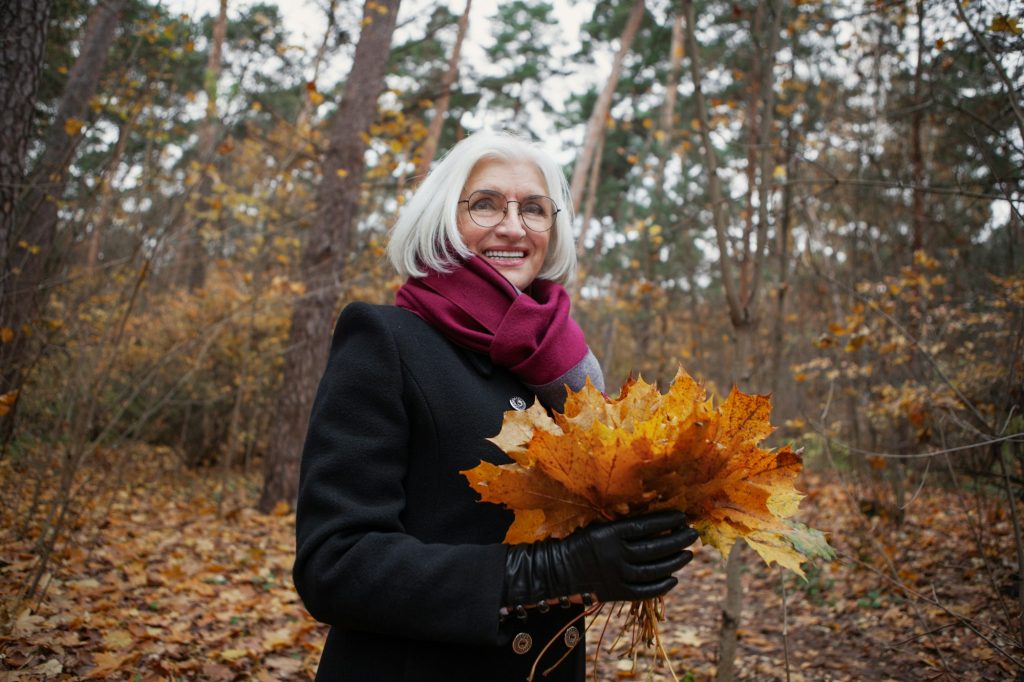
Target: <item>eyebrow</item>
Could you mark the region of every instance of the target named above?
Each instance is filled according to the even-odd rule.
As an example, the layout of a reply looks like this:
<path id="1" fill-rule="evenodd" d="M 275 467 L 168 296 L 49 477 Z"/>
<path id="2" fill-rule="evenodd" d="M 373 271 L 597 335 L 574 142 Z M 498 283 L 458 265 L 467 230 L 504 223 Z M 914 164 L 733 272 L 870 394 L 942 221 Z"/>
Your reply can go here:
<path id="1" fill-rule="evenodd" d="M 476 192 L 487 192 L 500 195 L 508 200 L 508 199 L 505 193 L 499 190 L 487 187 L 477 189 L 469 190 L 466 195 L 468 196 Z M 540 197 L 552 199 L 548 195 L 541 193 L 532 193 L 530 194 L 522 195 L 525 199 Z"/>

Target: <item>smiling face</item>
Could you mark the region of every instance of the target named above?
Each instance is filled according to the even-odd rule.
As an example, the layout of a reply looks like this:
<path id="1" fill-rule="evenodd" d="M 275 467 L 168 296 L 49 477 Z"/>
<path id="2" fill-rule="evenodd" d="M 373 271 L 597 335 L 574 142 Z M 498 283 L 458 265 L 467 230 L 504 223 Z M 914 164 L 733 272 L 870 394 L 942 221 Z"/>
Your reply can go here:
<path id="1" fill-rule="evenodd" d="M 520 203 L 512 203 L 500 223 L 490 228 L 479 227 L 470 217 L 467 204 L 460 204 L 457 227 L 464 243 L 473 253 L 485 259 L 519 289 L 524 290 L 532 283 L 544 264 L 553 228 L 545 232 L 536 232 L 525 228 L 518 214 Z M 522 201 L 531 196 L 548 195 L 547 187 L 539 168 L 527 161 L 509 161 L 498 159 L 484 159 L 477 163 L 466 182 L 461 198 L 465 199 L 473 192 L 487 190 L 500 193 L 510 201 Z"/>

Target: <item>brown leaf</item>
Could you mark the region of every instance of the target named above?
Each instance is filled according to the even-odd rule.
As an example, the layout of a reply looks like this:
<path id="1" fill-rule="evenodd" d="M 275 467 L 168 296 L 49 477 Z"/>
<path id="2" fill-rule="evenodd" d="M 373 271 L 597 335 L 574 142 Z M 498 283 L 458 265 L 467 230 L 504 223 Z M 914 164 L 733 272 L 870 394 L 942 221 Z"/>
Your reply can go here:
<path id="1" fill-rule="evenodd" d="M 87 675 L 88 678 L 106 678 L 111 677 L 113 673 L 117 672 L 130 670 L 133 663 L 140 655 L 136 652 L 103 652 L 94 654 L 93 661 L 96 667 L 91 670 Z"/>

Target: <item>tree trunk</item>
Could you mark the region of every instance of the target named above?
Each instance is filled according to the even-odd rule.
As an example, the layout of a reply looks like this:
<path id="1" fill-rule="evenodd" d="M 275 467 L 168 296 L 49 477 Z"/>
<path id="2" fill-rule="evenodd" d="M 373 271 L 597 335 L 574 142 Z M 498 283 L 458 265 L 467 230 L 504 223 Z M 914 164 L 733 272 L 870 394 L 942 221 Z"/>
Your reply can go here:
<path id="1" fill-rule="evenodd" d="M 695 14 L 692 0 L 683 0 L 685 18 L 686 48 L 690 56 L 691 78 L 694 86 L 693 101 L 700 129 L 701 145 L 708 182 L 708 190 L 717 245 L 720 254 L 719 263 L 725 295 L 731 321 L 735 327 L 744 322 L 748 314 L 742 307 L 736 287 L 732 261 L 727 236 L 727 216 L 725 216 L 721 184 L 717 172 L 718 163 L 716 153 L 710 139 L 710 124 L 702 86 L 702 76 L 695 34 Z"/>
<path id="2" fill-rule="evenodd" d="M 738 645 L 737 631 L 742 618 L 742 586 L 741 577 L 743 565 L 743 558 L 741 554 L 742 542 L 736 542 L 731 548 L 726 564 L 726 594 L 722 604 L 722 623 L 719 643 L 718 666 L 716 672 L 716 681 L 721 682 L 735 679 L 735 662 Z"/>
<path id="3" fill-rule="evenodd" d="M 751 246 L 751 240 L 756 231 L 754 197 L 758 191 L 757 174 L 759 151 L 759 124 L 760 84 L 764 82 L 763 73 L 766 67 L 755 58 L 748 70 L 747 99 L 746 114 L 744 124 L 746 136 L 746 206 L 744 212 L 744 225 L 738 262 L 738 286 L 740 301 L 750 300 L 752 285 L 754 279 L 753 264 L 756 259 L 757 245 Z M 757 2 L 754 11 L 752 34 L 754 45 L 763 32 L 764 13 L 765 9 L 763 2 Z"/>
<path id="4" fill-rule="evenodd" d="M 220 0 L 218 15 L 213 26 L 207 64 L 204 73 L 204 88 L 206 95 L 205 116 L 198 133 L 197 156 L 202 172 L 195 204 L 200 219 L 184 223 L 187 233 L 184 246 L 180 253 L 183 260 L 179 272 L 189 291 L 196 291 L 205 285 L 207 260 L 203 234 L 219 230 L 220 216 L 219 202 L 215 201 L 213 195 L 215 149 L 220 130 L 218 114 L 218 83 L 222 70 L 222 56 L 226 30 L 228 0 Z"/>
<path id="5" fill-rule="evenodd" d="M 748 255 L 753 260 L 739 264 L 750 274 L 743 287 L 735 281 L 735 254 L 730 251 L 727 232 L 728 220 L 725 214 L 720 183 L 717 173 L 717 155 L 710 138 L 710 124 L 702 88 L 702 77 L 695 33 L 695 16 L 693 0 L 684 0 L 686 39 L 694 91 L 693 99 L 699 124 L 717 245 L 720 251 L 719 266 L 735 340 L 732 374 L 733 382 L 742 386 L 749 384 L 751 378 L 754 334 L 756 326 L 760 276 L 767 239 L 769 183 L 771 179 L 774 68 L 784 0 L 774 0 L 771 9 L 773 13 L 767 42 L 760 57 L 760 108 L 758 142 L 761 149 L 758 196 L 758 222 L 755 245 Z M 735 655 L 737 648 L 737 631 L 741 617 L 742 597 L 740 543 L 736 543 L 731 550 L 727 564 L 727 591 L 722 607 L 722 626 L 719 642 L 719 658 L 716 679 L 720 682 L 731 681 L 735 676 Z M 754 29 L 764 21 L 759 17 Z"/>
<path id="6" fill-rule="evenodd" d="M 722 603 L 722 623 L 719 638 L 719 651 L 716 678 L 716 682 L 729 682 L 735 679 L 735 660 L 738 647 L 738 631 L 742 618 L 743 588 L 741 579 L 744 562 L 743 555 L 743 541 L 736 541 L 730 550 L 726 564 L 726 593 Z M 734 346 L 733 365 L 731 373 L 733 383 L 741 386 L 749 383 L 751 368 L 750 360 L 755 327 L 751 322 L 734 326 Z"/>
<path id="7" fill-rule="evenodd" d="M 910 156 L 912 177 L 911 184 L 914 188 L 912 192 L 912 237 L 911 250 L 916 251 L 922 248 L 924 241 L 925 219 L 924 172 L 924 165 L 922 149 L 922 130 L 924 99 L 922 92 L 922 76 L 924 60 L 924 28 L 925 8 L 922 0 L 917 0 L 916 6 L 917 14 L 917 56 L 914 76 L 913 103 L 913 111 L 911 117 L 911 147 Z"/>
<path id="8" fill-rule="evenodd" d="M 325 60 L 330 42 L 337 32 L 336 10 L 338 0 L 329 0 L 328 6 L 324 9 L 327 23 L 321 43 L 318 48 L 313 61 L 313 69 L 309 83 L 316 84 L 319 76 L 320 70 Z M 315 105 L 312 97 L 307 96 L 304 100 L 302 107 L 296 119 L 296 127 L 298 134 L 304 136 L 308 135 L 308 127 Z"/>
<path id="9" fill-rule="evenodd" d="M 670 68 L 666 76 L 664 101 L 660 112 L 658 125 L 647 137 L 644 151 L 640 157 L 646 168 L 645 177 L 655 187 L 653 204 L 655 211 L 660 210 L 664 196 L 665 186 L 665 170 L 668 159 L 672 152 L 672 133 L 680 70 L 684 52 L 682 14 L 677 14 L 673 22 L 669 59 Z M 652 239 L 649 228 L 640 232 L 643 249 L 643 270 L 645 278 L 650 285 L 640 296 L 640 309 L 646 312 L 647 318 L 643 320 L 637 335 L 638 361 L 642 363 L 647 360 L 652 337 L 655 333 L 654 320 L 658 318 L 657 301 L 653 294 L 657 285 L 657 274 L 655 270 L 659 247 Z M 655 151 L 657 166 L 653 168 L 645 162 L 651 149 Z M 661 380 L 660 360 L 653 373 L 654 380 Z M 665 326 L 663 322 L 662 333 Z"/>
<path id="10" fill-rule="evenodd" d="M 119 126 L 118 139 L 112 154 L 108 167 L 101 180 L 99 208 L 95 219 L 91 221 L 91 229 L 85 259 L 85 267 L 91 271 L 95 269 L 99 258 L 103 233 L 109 223 L 114 212 L 116 201 L 113 185 L 118 175 L 118 170 L 132 132 L 143 108 L 140 102 L 132 108 L 132 112 L 127 120 Z"/>
<path id="11" fill-rule="evenodd" d="M 363 14 L 363 26 L 342 100 L 327 129 L 329 147 L 322 165 L 322 176 L 317 194 L 317 209 L 302 256 L 301 268 L 306 294 L 297 300 L 293 312 L 283 371 L 283 385 L 277 418 L 270 431 L 264 469 L 264 486 L 258 508 L 267 513 L 281 500 L 293 506 L 297 493 L 299 459 L 307 421 L 318 380 L 325 364 L 342 272 L 359 201 L 367 133 L 376 116 L 378 97 L 383 87 L 390 46 L 400 0 L 367 0 Z"/>
<path id="12" fill-rule="evenodd" d="M 5 268 L 15 224 L 15 205 L 18 191 L 24 179 L 24 163 L 32 128 L 34 104 L 46 40 L 47 24 L 52 1 L 24 0 L 10 0 L 0 19 L 0 99 L 4 104 L 0 111 L 0 261 Z M 0 280 L 0 306 L 9 300 L 6 277 Z"/>
<path id="13" fill-rule="evenodd" d="M 674 17 L 671 37 L 670 50 L 670 66 L 666 81 L 666 97 L 661 112 L 659 127 L 666 139 L 670 139 L 673 127 L 675 107 L 678 97 L 678 89 L 682 60 L 685 53 L 683 26 L 683 14 L 679 13 Z"/>
<path id="14" fill-rule="evenodd" d="M 784 0 L 774 0 L 772 8 L 773 13 L 767 41 L 760 61 L 760 96 L 761 110 L 759 120 L 758 142 L 760 149 L 760 161 L 758 195 L 758 225 L 755 244 L 755 250 L 749 294 L 747 300 L 751 307 L 756 307 L 760 289 L 762 269 L 767 256 L 770 192 L 775 161 L 774 146 L 772 142 L 775 106 L 774 105 L 774 70 L 779 44 L 779 38 L 782 28 L 782 17 Z"/>
<path id="15" fill-rule="evenodd" d="M 792 217 L 793 187 L 789 182 L 782 187 L 782 213 L 776 225 L 775 238 L 775 250 L 778 272 L 778 283 L 776 291 L 776 308 L 773 323 L 771 347 L 770 377 L 767 388 L 776 396 L 780 395 L 784 373 L 785 343 L 785 321 L 786 299 L 789 288 L 789 254 L 790 250 L 789 235 Z M 788 178 L 792 176 L 792 160 L 795 134 L 788 125 L 784 146 L 784 164 Z"/>
<path id="16" fill-rule="evenodd" d="M 437 152 L 445 117 L 449 106 L 451 90 L 456 81 L 458 74 L 461 49 L 463 41 L 467 32 L 472 0 L 467 0 L 465 9 L 458 23 L 458 30 L 451 57 L 441 83 L 441 95 L 436 99 L 434 116 L 431 121 L 420 154 L 416 167 L 415 174 L 418 178 L 425 177 Z"/>
<path id="17" fill-rule="evenodd" d="M 644 0 L 635 0 L 620 40 L 620 44 L 614 59 L 611 72 L 589 118 L 581 151 L 577 159 L 570 184 L 570 192 L 573 209 L 579 210 L 585 185 L 598 140 L 604 127 L 621 72 L 623 62 L 639 29 L 644 13 Z M 584 224 L 578 243 L 582 244 L 588 227 Z"/>
<path id="18" fill-rule="evenodd" d="M 604 129 L 599 130 L 599 138 L 596 145 L 596 156 L 592 163 L 591 169 L 588 180 L 588 191 L 584 207 L 582 222 L 581 235 L 577 242 L 578 261 L 582 267 L 578 271 L 574 280 L 572 293 L 574 298 L 578 298 L 585 279 L 592 270 L 596 269 L 596 265 L 600 257 L 601 245 L 599 239 L 595 245 L 593 251 L 588 253 L 584 241 L 584 237 L 593 218 L 596 205 L 597 189 L 600 179 L 600 171 L 603 155 Z"/>
<path id="19" fill-rule="evenodd" d="M 0 394 L 8 405 L 15 400 L 20 383 L 20 366 L 25 338 L 14 314 L 16 282 L 11 277 L 12 266 L 10 248 L 17 248 L 15 209 L 20 188 L 25 179 L 24 166 L 29 140 L 32 134 L 33 112 L 46 38 L 47 24 L 53 0 L 11 0 L 0 16 L 0 102 L 4 102 L 0 109 L 0 269 L 0 325 L 5 335 L 13 335 L 6 342 L 0 341 Z M 0 441 L 6 442 L 13 426 L 14 412 L 5 410 L 0 417 Z"/>
<path id="20" fill-rule="evenodd" d="M 32 325 L 46 303 L 45 280 L 63 265 L 66 255 L 55 250 L 59 203 L 64 193 L 67 171 L 80 138 L 78 128 L 87 115 L 89 103 L 95 92 L 106 63 L 110 47 L 114 40 L 126 0 L 106 0 L 95 7 L 88 19 L 79 55 L 70 73 L 54 119 L 43 140 L 42 151 L 24 192 L 16 203 L 17 219 L 6 243 L 12 245 L 23 241 L 30 246 L 7 254 L 0 281 L 4 282 L 1 327 L 11 328 L 16 333 L 10 344 L 0 344 L 0 395 L 19 388 L 27 346 L 23 329 Z M 31 43 L 38 38 L 29 38 L 27 42 Z"/>

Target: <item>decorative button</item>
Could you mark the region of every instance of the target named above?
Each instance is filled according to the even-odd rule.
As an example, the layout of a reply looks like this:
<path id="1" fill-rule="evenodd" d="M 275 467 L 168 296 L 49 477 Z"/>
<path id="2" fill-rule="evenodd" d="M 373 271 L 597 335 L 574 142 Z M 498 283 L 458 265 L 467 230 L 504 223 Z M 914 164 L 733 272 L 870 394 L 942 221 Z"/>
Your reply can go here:
<path id="1" fill-rule="evenodd" d="M 531 635 L 525 632 L 520 632 L 513 638 L 512 647 L 515 653 L 521 655 L 526 653 L 532 648 L 532 639 Z"/>
<path id="2" fill-rule="evenodd" d="M 567 647 L 571 649 L 580 641 L 580 632 L 576 626 L 570 626 L 566 631 L 564 635 L 564 642 Z"/>
<path id="3" fill-rule="evenodd" d="M 522 397 L 518 396 L 513 396 L 509 401 L 511 406 L 518 411 L 522 411 L 526 410 L 527 406 L 526 401 Z"/>

